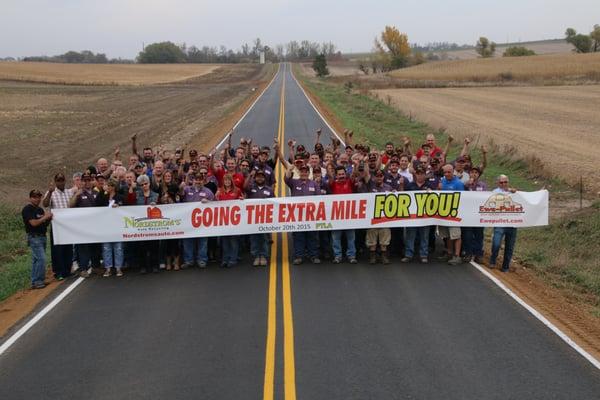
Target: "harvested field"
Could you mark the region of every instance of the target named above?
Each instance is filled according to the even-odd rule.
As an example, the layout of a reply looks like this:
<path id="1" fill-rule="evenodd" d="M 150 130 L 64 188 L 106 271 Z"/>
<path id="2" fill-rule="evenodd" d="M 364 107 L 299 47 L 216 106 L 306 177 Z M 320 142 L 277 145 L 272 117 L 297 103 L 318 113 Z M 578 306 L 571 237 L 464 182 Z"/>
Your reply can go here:
<path id="1" fill-rule="evenodd" d="M 120 146 L 122 159 L 126 159 L 131 153 L 129 137 L 137 132 L 139 147 L 164 145 L 168 151 L 181 144 L 208 150 L 218 136 L 231 127 L 222 125 L 224 116 L 234 113 L 241 103 L 258 92 L 252 90 L 270 79 L 272 66 L 246 65 L 228 66 L 227 83 L 218 82 L 221 78 L 215 76 L 214 82 L 208 79 L 184 83 L 150 86 L 91 86 L 57 85 L 11 82 L 0 82 L 0 145 L 4 155 L 0 160 L 0 203 L 19 204 L 25 201 L 25 195 L 33 186 L 44 190 L 54 173 L 65 170 L 67 174 L 83 170 L 102 156 L 112 160 L 113 148 Z M 225 130 L 215 132 L 215 123 Z"/>
<path id="2" fill-rule="evenodd" d="M 597 155 L 600 150 L 600 112 L 600 85 L 584 86 L 522 87 L 422 89 L 399 89 L 374 91 L 380 98 L 390 102 L 404 112 L 436 128 L 446 128 L 448 133 L 476 138 L 481 134 L 480 143 L 484 143 L 485 139 L 492 139 L 495 143 L 514 146 L 522 156 L 534 155 L 541 159 L 549 171 L 574 183 L 578 182 L 580 174 L 584 176 L 586 184 L 596 190 L 600 189 L 596 177 Z"/>
<path id="3" fill-rule="evenodd" d="M 358 62 L 350 61 L 328 61 L 328 67 L 330 74 L 330 76 L 339 77 L 355 75 L 360 75 L 364 74 L 358 69 Z M 301 69 L 301 73 L 306 76 L 315 77 L 316 75 L 312 67 L 312 63 L 300 63 Z"/>
<path id="4" fill-rule="evenodd" d="M 208 74 L 219 68 L 230 68 L 226 66 L 211 64 L 71 64 L 36 62 L 0 62 L 0 80 L 48 83 L 94 85 L 142 85 L 177 82 L 190 79 Z"/>
<path id="5" fill-rule="evenodd" d="M 508 57 L 450 61 L 432 62 L 391 72 L 391 76 L 398 79 L 430 81 L 479 82 L 494 81 L 578 80 L 589 80 L 596 81 L 600 80 L 600 52 L 590 54 L 563 54 L 543 55 L 524 57 Z"/>
<path id="6" fill-rule="evenodd" d="M 558 40 L 537 41 L 531 42 L 513 43 L 509 45 L 499 44 L 494 55 L 496 57 L 501 57 L 507 48 L 513 46 L 522 46 L 534 51 L 536 54 L 540 55 L 547 54 L 572 53 L 573 47 L 564 40 Z M 445 52 L 448 57 L 452 59 L 464 60 L 469 59 L 475 59 L 480 57 L 478 53 L 474 49 L 466 49 L 450 51 Z M 441 55 L 443 52 L 435 52 L 436 54 Z"/>

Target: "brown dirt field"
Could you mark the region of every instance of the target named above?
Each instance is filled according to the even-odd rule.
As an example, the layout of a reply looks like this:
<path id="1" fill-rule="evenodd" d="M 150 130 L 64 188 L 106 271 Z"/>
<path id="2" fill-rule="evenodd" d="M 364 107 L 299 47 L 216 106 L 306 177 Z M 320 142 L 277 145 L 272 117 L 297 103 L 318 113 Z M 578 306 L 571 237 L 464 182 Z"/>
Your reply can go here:
<path id="1" fill-rule="evenodd" d="M 24 194 L 33 187 L 45 189 L 52 175 L 61 170 L 68 174 L 85 169 L 101 156 L 112 160 L 113 148 L 120 146 L 122 159 L 128 157 L 131 151 L 129 141 L 132 134 L 137 133 L 139 147 L 164 145 L 166 150 L 192 143 L 199 148 L 211 142 L 217 133 L 212 126 L 245 100 L 255 94 L 252 90 L 270 79 L 271 66 L 237 65 L 229 67 L 226 82 L 212 81 L 208 79 L 170 85 L 148 86 L 86 86 L 52 85 L 11 82 L 0 82 L 0 143 L 5 155 L 0 161 L 0 201 L 15 205 L 24 202 Z"/>
<path id="2" fill-rule="evenodd" d="M 218 69 L 227 69 L 231 67 L 215 64 L 73 64 L 34 62 L 0 62 L 0 80 L 62 84 L 107 85 L 140 85 L 168 83 L 187 80 L 208 74 Z"/>
<path id="3" fill-rule="evenodd" d="M 364 75 L 358 68 L 358 63 L 353 61 L 328 61 L 328 68 L 331 76 L 338 77 L 350 76 L 355 75 Z M 312 68 L 312 63 L 300 63 L 294 65 L 299 65 L 301 70 L 302 75 L 312 77 L 317 76 Z"/>
<path id="4" fill-rule="evenodd" d="M 398 89 L 373 91 L 382 99 L 387 100 L 389 95 L 392 103 L 405 113 L 436 128 L 446 128 L 448 132 L 457 135 L 491 140 L 495 143 L 515 146 L 523 156 L 535 155 L 542 160 L 548 170 L 572 183 L 577 183 L 581 173 L 584 177 L 586 185 L 596 190 L 600 188 L 594 172 L 598 159 L 596 155 L 600 148 L 600 134 L 598 130 L 600 123 L 600 86 L 555 86 L 549 87 L 446 88 L 442 89 Z"/>
<path id="5" fill-rule="evenodd" d="M 600 53 L 592 53 L 590 54 L 555 54 L 524 57 L 508 57 L 431 62 L 408 68 L 393 71 L 389 75 L 395 78 L 409 80 L 473 82 L 506 80 L 511 81 L 531 81 L 542 80 L 583 79 L 598 80 L 600 76 Z M 500 74 L 511 74 L 510 78 L 502 78 Z"/>

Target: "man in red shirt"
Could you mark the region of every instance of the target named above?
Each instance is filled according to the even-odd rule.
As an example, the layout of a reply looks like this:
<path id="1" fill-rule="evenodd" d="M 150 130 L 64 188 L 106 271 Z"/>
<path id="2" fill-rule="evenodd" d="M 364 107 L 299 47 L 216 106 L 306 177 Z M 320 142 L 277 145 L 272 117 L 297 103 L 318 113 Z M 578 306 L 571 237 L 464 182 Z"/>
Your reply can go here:
<path id="1" fill-rule="evenodd" d="M 218 181 L 219 187 L 223 186 L 223 178 L 226 173 L 231 174 L 233 178 L 234 185 L 241 191 L 243 191 L 244 184 L 245 178 L 242 173 L 237 172 L 237 164 L 235 158 L 227 158 L 225 165 L 225 169 L 213 169 L 213 173 Z"/>
<path id="2" fill-rule="evenodd" d="M 348 260 L 352 265 L 357 263 L 356 255 L 355 236 L 355 230 L 351 229 L 352 230 L 336 230 L 332 231 L 332 245 L 334 256 L 333 263 L 338 264 L 342 261 L 342 246 L 341 244 L 342 234 L 345 234 L 347 243 L 346 254 Z M 348 176 L 344 167 L 339 165 L 335 170 L 335 176 L 329 176 L 328 182 L 330 193 L 335 195 L 344 194 L 349 194 L 354 193 L 355 183 L 352 178 Z"/>
<path id="3" fill-rule="evenodd" d="M 429 145 L 430 151 L 429 153 L 431 157 L 438 157 L 445 154 L 444 150 L 437 146 L 435 140 L 435 136 L 432 134 L 428 134 L 426 137 L 426 144 Z M 421 148 L 416 152 L 416 156 L 417 160 L 422 156 L 425 154 L 423 149 Z M 451 136 L 449 136 L 449 142 L 451 142 Z"/>

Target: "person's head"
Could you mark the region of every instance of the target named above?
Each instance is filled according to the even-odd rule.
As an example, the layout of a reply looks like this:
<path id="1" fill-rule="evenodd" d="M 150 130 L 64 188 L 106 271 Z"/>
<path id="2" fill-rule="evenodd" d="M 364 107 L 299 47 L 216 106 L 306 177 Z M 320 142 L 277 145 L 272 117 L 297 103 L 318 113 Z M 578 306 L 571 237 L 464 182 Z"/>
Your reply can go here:
<path id="1" fill-rule="evenodd" d="M 345 168 L 343 166 L 339 166 L 335 168 L 335 177 L 336 181 L 341 181 L 345 180 L 347 176 Z"/>
<path id="2" fill-rule="evenodd" d="M 125 179 L 125 175 L 127 171 L 127 170 L 125 167 L 121 166 L 116 168 L 113 175 L 117 180 L 122 181 Z"/>
<path id="3" fill-rule="evenodd" d="M 392 142 L 387 142 L 385 146 L 385 151 L 389 157 L 390 156 L 394 153 L 394 146 Z"/>
<path id="4" fill-rule="evenodd" d="M 104 189 L 103 188 L 106 182 L 106 180 L 104 176 L 100 174 L 97 174 L 95 178 L 95 182 L 96 188 L 100 189 Z"/>
<path id="5" fill-rule="evenodd" d="M 410 160 L 409 159 L 408 155 L 404 154 L 399 157 L 399 168 L 404 171 L 405 170 L 408 168 Z"/>
<path id="6" fill-rule="evenodd" d="M 129 164 L 130 168 L 133 168 L 139 161 L 139 159 L 137 155 L 131 155 L 129 158 Z"/>
<path id="7" fill-rule="evenodd" d="M 231 173 L 226 173 L 223 177 L 223 188 L 226 190 L 233 190 L 234 187 L 233 176 Z"/>
<path id="8" fill-rule="evenodd" d="M 426 143 L 422 145 L 421 148 L 424 154 L 429 156 L 430 154 L 432 149 L 430 144 L 428 143 Z"/>
<path id="9" fill-rule="evenodd" d="M 90 174 L 87 172 L 83 174 L 81 178 L 82 185 L 84 189 L 89 190 L 93 187 L 93 182 L 91 174 Z"/>
<path id="10" fill-rule="evenodd" d="M 197 172 L 199 168 L 199 164 L 197 160 L 192 160 L 190 163 L 190 164 L 189 168 L 192 173 L 196 173 Z"/>
<path id="11" fill-rule="evenodd" d="M 130 186 L 135 182 L 136 176 L 134 172 L 132 171 L 128 171 L 125 175 L 125 180 L 128 186 Z"/>
<path id="12" fill-rule="evenodd" d="M 424 154 L 420 156 L 418 160 L 419 164 L 426 165 L 429 163 L 429 156 L 425 154 Z"/>
<path id="13" fill-rule="evenodd" d="M 151 191 L 150 190 L 150 180 L 146 174 L 138 176 L 136 181 L 138 186 L 145 192 Z"/>
<path id="14" fill-rule="evenodd" d="M 391 160 L 388 165 L 389 170 L 392 174 L 396 174 L 398 172 L 399 168 L 399 161 L 397 160 Z"/>
<path id="15" fill-rule="evenodd" d="M 97 170 L 101 173 L 102 173 L 106 172 L 109 168 L 109 164 L 106 158 L 99 158 L 97 162 Z"/>
<path id="16" fill-rule="evenodd" d="M 263 164 L 267 162 L 270 154 L 270 152 L 268 148 L 263 147 L 260 152 L 259 157 L 259 162 Z"/>
<path id="17" fill-rule="evenodd" d="M 212 162 L 212 167 L 213 171 L 218 172 L 222 170 L 223 170 L 224 166 L 223 167 L 223 162 L 217 159 L 214 159 Z"/>
<path id="18" fill-rule="evenodd" d="M 237 167 L 236 160 L 232 158 L 228 158 L 226 161 L 226 170 L 230 173 L 234 173 Z"/>
<path id="19" fill-rule="evenodd" d="M 169 184 L 173 182 L 173 172 L 169 170 L 166 170 L 163 174 L 162 179 L 163 177 L 163 183 L 165 184 Z"/>
<path id="20" fill-rule="evenodd" d="M 376 185 L 380 187 L 383 183 L 384 179 L 384 172 L 381 170 L 377 170 L 374 175 Z"/>
<path id="21" fill-rule="evenodd" d="M 294 159 L 294 164 L 296 168 L 299 168 L 305 165 L 303 155 L 301 154 L 295 154 Z"/>
<path id="22" fill-rule="evenodd" d="M 82 183 L 81 179 L 82 177 L 82 173 L 80 172 L 78 172 L 73 174 L 72 179 L 73 187 L 78 189 L 82 187 Z"/>
<path id="23" fill-rule="evenodd" d="M 194 184 L 197 186 L 203 186 L 206 182 L 206 181 L 208 174 L 208 168 L 204 167 L 199 167 L 198 171 L 196 175 L 196 179 L 194 180 Z"/>
<path id="24" fill-rule="evenodd" d="M 152 160 L 153 158 L 153 152 L 151 148 L 149 147 L 147 147 L 143 149 L 143 157 L 146 162 L 148 162 Z"/>
<path id="25" fill-rule="evenodd" d="M 481 171 L 479 167 L 474 167 L 470 169 L 469 174 L 470 178 L 474 181 L 472 182 L 477 182 L 481 175 Z"/>
<path id="26" fill-rule="evenodd" d="M 433 134 L 428 134 L 426 137 L 426 142 L 430 147 L 430 149 L 432 149 L 436 147 L 435 144 L 435 135 Z"/>
<path id="27" fill-rule="evenodd" d="M 325 166 L 328 175 L 332 175 L 335 176 L 336 174 L 336 167 L 334 163 L 332 162 L 330 162 L 326 164 L 326 168 Z"/>
<path id="28" fill-rule="evenodd" d="M 443 176 L 449 181 L 453 179 L 454 175 L 454 168 L 451 164 L 447 164 L 443 166 Z"/>
<path id="29" fill-rule="evenodd" d="M 165 164 L 170 162 L 171 158 L 172 158 L 169 150 L 164 150 L 162 153 L 162 160 Z"/>
<path id="30" fill-rule="evenodd" d="M 136 164 L 134 168 L 134 173 L 135 171 L 136 176 L 143 174 L 144 164 L 143 164 L 140 162 L 136 163 Z"/>
<path id="31" fill-rule="evenodd" d="M 190 160 L 194 160 L 197 159 L 198 155 L 198 151 L 194 149 L 190 149 L 188 153 Z"/>
<path id="32" fill-rule="evenodd" d="M 348 157 L 352 155 L 354 152 L 354 150 L 352 146 L 348 145 L 345 148 L 345 153 Z"/>
<path id="33" fill-rule="evenodd" d="M 163 161 L 159 160 L 154 163 L 154 167 L 152 171 L 152 175 L 157 177 L 161 177 L 163 175 L 164 171 L 164 165 Z"/>
<path id="34" fill-rule="evenodd" d="M 118 160 L 113 160 L 112 164 L 111 164 L 110 168 L 112 171 L 116 171 L 116 169 L 123 166 L 123 165 L 122 161 Z"/>
<path id="35" fill-rule="evenodd" d="M 466 162 L 465 158 L 462 156 L 461 156 L 457 158 L 455 165 L 455 171 L 458 172 L 463 172 L 465 168 Z"/>
<path id="36" fill-rule="evenodd" d="M 464 168 L 468 170 L 470 170 L 472 166 L 472 160 L 470 155 L 466 154 L 464 156 L 465 164 Z"/>
<path id="37" fill-rule="evenodd" d="M 250 167 L 250 163 L 249 160 L 245 159 L 242 159 L 240 162 L 240 168 L 243 173 L 245 173 L 249 172 Z"/>
<path id="38" fill-rule="evenodd" d="M 34 189 L 30 191 L 29 196 L 30 203 L 37 207 L 39 207 L 40 204 L 42 199 L 42 195 L 41 191 L 37 190 L 38 189 Z"/>
<path id="39" fill-rule="evenodd" d="M 368 163 L 369 169 L 373 170 L 377 168 L 378 154 L 374 152 L 372 153 L 370 153 L 368 157 Z"/>
<path id="40" fill-rule="evenodd" d="M 341 153 L 338 158 L 338 165 L 344 166 L 345 167 L 347 166 L 349 161 L 349 157 L 347 153 Z"/>
<path id="41" fill-rule="evenodd" d="M 508 176 L 502 174 L 497 177 L 497 183 L 499 188 L 506 190 L 508 190 L 509 186 L 509 180 Z"/>
<path id="42" fill-rule="evenodd" d="M 116 193 L 118 182 L 116 179 L 112 178 L 110 178 L 106 183 L 107 191 L 110 193 L 108 194 L 112 194 Z"/>
<path id="43" fill-rule="evenodd" d="M 198 165 L 201 166 L 208 166 L 208 158 L 206 155 L 202 154 L 198 156 L 197 157 Z"/>
<path id="44" fill-rule="evenodd" d="M 251 150 L 250 150 L 252 157 L 257 158 L 259 156 L 260 152 L 260 148 L 257 144 L 251 146 Z"/>
<path id="45" fill-rule="evenodd" d="M 258 170 L 255 172 L 254 179 L 254 180 L 257 185 L 263 187 L 266 181 L 266 179 L 265 174 L 263 170 Z"/>
<path id="46" fill-rule="evenodd" d="M 245 156 L 245 149 L 242 147 L 238 147 L 235 152 L 235 158 L 239 160 L 244 158 Z"/>
<path id="47" fill-rule="evenodd" d="M 320 157 L 318 154 L 314 153 L 310 155 L 309 162 L 310 166 L 314 169 L 318 167 L 320 168 Z"/>
<path id="48" fill-rule="evenodd" d="M 327 164 L 333 161 L 334 160 L 334 156 L 332 152 L 330 151 L 326 151 L 323 156 L 324 163 Z"/>
<path id="49" fill-rule="evenodd" d="M 426 179 L 426 170 L 424 166 L 419 165 L 415 170 L 414 176 L 417 183 L 418 182 L 420 184 L 424 183 Z"/>
<path id="50" fill-rule="evenodd" d="M 430 158 L 430 163 L 431 169 L 435 172 L 439 171 L 439 170 L 441 167 L 441 163 L 439 159 L 437 158 L 432 158 L 431 160 Z"/>
<path id="51" fill-rule="evenodd" d="M 300 179 L 303 180 L 307 180 L 309 176 L 309 167 L 306 165 L 301 165 L 303 166 L 299 167 L 299 171 Z"/>
<path id="52" fill-rule="evenodd" d="M 56 173 L 54 177 L 54 183 L 55 187 L 62 191 L 65 189 L 66 181 L 65 175 L 62 173 Z"/>
<path id="53" fill-rule="evenodd" d="M 324 150 L 324 148 L 322 144 L 320 143 L 316 143 L 314 147 L 314 151 L 319 154 L 323 154 Z"/>

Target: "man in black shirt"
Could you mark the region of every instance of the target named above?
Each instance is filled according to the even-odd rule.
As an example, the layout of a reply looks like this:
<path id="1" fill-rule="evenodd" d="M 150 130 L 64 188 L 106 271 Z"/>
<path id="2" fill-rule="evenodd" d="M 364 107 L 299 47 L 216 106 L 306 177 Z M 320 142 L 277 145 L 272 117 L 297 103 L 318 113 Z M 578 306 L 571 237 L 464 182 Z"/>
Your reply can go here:
<path id="1" fill-rule="evenodd" d="M 27 236 L 28 245 L 31 249 L 32 255 L 32 270 L 31 274 L 32 288 L 39 289 L 46 287 L 44 283 L 46 264 L 45 255 L 47 226 L 52 218 L 52 213 L 41 208 L 40 205 L 42 198 L 42 193 L 37 190 L 31 190 L 29 196 L 30 203 L 25 206 L 22 210 L 22 216 Z"/>

